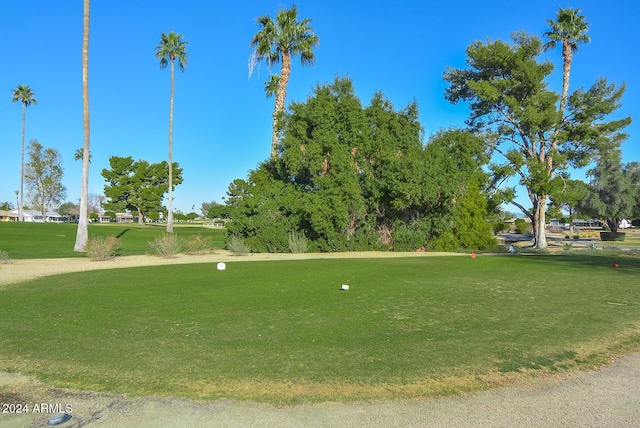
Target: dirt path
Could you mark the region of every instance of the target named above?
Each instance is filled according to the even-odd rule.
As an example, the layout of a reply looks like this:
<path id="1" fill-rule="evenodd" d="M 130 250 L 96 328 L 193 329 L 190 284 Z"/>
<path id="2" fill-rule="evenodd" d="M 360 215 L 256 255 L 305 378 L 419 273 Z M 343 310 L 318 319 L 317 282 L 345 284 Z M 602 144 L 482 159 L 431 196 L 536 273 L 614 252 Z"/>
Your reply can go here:
<path id="1" fill-rule="evenodd" d="M 63 427 L 326 427 L 571 427 L 640 427 L 640 352 L 614 361 L 610 366 L 598 371 L 568 375 L 561 378 L 538 380 L 529 385 L 500 389 L 447 399 L 422 399 L 402 401 L 382 401 L 359 403 L 329 403 L 282 407 L 227 400 L 204 402 L 171 398 L 125 396 L 55 389 L 24 376 L 0 372 L 0 427 L 41 427 L 60 410 L 69 409 L 72 417 Z M 66 259 L 18 260 L 0 267 L 0 285 L 61 273 L 100 269 L 180 263 L 209 263 L 239 261 L 344 257 L 345 255 L 320 254 L 314 255 L 259 255 L 236 257 L 226 254 L 202 256 L 184 256 L 174 259 L 161 259 L 145 256 L 122 257 L 108 262 L 92 262 L 86 259 Z M 350 253 L 354 257 L 426 256 L 424 254 Z M 17 414 L 15 405 L 29 405 L 27 413 Z"/>

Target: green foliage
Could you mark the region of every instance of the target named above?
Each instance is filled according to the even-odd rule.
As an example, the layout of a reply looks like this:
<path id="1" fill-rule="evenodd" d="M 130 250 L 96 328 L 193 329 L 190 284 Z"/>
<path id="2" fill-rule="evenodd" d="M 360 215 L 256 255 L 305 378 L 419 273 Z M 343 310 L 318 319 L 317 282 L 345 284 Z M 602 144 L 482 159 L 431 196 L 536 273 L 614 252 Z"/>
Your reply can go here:
<path id="1" fill-rule="evenodd" d="M 586 197 L 578 203 L 579 210 L 593 218 L 604 218 L 611 232 L 617 232 L 620 221 L 630 217 L 634 214 L 634 207 L 637 203 L 637 199 L 640 194 L 640 184 L 637 179 L 636 164 L 622 165 L 620 150 L 610 150 L 600 156 L 595 169 L 591 171 L 591 182 Z"/>
<path id="2" fill-rule="evenodd" d="M 174 233 L 167 233 L 158 237 L 157 237 L 152 241 L 148 243 L 148 249 L 150 254 L 160 257 L 167 258 L 173 258 L 177 256 L 177 254 L 181 252 L 182 248 L 182 240 Z"/>
<path id="3" fill-rule="evenodd" d="M 111 236 L 108 237 L 100 236 L 89 238 L 85 247 L 86 255 L 89 259 L 97 261 L 109 260 L 121 254 L 123 250 L 121 243 L 118 238 Z"/>
<path id="4" fill-rule="evenodd" d="M 153 164 L 143 160 L 134 161 L 132 157 L 123 157 L 113 156 L 109 159 L 110 169 L 103 169 L 101 173 L 107 183 L 104 188 L 104 194 L 108 199 L 105 205 L 106 210 L 121 211 L 129 210 L 139 216 L 141 224 L 143 216 L 147 216 L 154 211 L 163 211 L 162 201 L 169 188 L 168 179 L 168 163 L 164 161 Z M 173 162 L 173 188 L 182 182 L 182 171 L 177 162 Z"/>
<path id="5" fill-rule="evenodd" d="M 280 145 L 281 157 L 262 164 L 244 180 L 236 180 L 229 186 L 227 204 L 233 221 L 228 225 L 230 233 L 242 235 L 254 251 L 288 251 L 287 235 L 291 231 L 305 233 L 312 251 L 338 251 L 372 249 L 416 250 L 428 246 L 428 242 L 452 226 L 450 220 L 452 203 L 463 194 L 469 180 L 478 178 L 479 167 L 487 160 L 482 141 L 471 133 L 458 130 L 441 131 L 424 146 L 422 139 L 417 107 L 414 102 L 398 112 L 381 93 L 375 94 L 369 106 L 363 107 L 354 93 L 352 82 L 346 78 L 337 78 L 332 85 L 317 86 L 305 103 L 293 103 L 282 121 L 283 138 Z"/>
<path id="6" fill-rule="evenodd" d="M 245 255 L 249 253 L 251 249 L 245 242 L 245 241 L 242 237 L 238 235 L 233 234 L 228 236 L 226 243 L 226 248 L 230 251 L 235 255 Z"/>
<path id="7" fill-rule="evenodd" d="M 525 235 L 531 233 L 532 229 L 531 223 L 526 222 L 523 218 L 519 218 L 515 220 L 515 233 Z"/>
<path id="8" fill-rule="evenodd" d="M 533 212 L 518 204 L 526 216 L 534 219 L 534 227 L 544 218 L 547 196 L 558 192 L 563 186 L 559 173 L 565 172 L 568 167 L 582 167 L 588 164 L 596 153 L 619 145 L 618 132 L 630 123 L 630 117 L 606 121 L 607 117 L 619 107 L 624 87 L 611 84 L 600 78 L 589 90 L 579 89 L 569 96 L 565 114 L 557 112 L 558 94 L 548 89 L 546 80 L 554 69 L 551 63 L 538 61 L 543 45 L 538 37 L 519 32 L 513 35 L 513 45 L 500 41 L 474 42 L 467 50 L 468 69 L 447 69 L 445 79 L 449 84 L 445 96 L 451 103 L 466 102 L 470 104 L 471 112 L 468 123 L 473 131 L 487 135 L 486 144 L 495 156 L 491 166 L 493 186 L 498 186 L 512 176 L 518 176 L 521 184 L 527 188 Z M 543 236 L 536 233 L 536 243 L 540 248 L 547 247 Z M 514 192 L 508 188 L 504 197 L 513 202 Z"/>
<path id="9" fill-rule="evenodd" d="M 306 253 L 308 250 L 308 240 L 305 235 L 301 232 L 293 232 L 293 231 L 288 234 L 289 250 L 293 253 Z"/>
<path id="10" fill-rule="evenodd" d="M 493 237 L 491 224 L 486 220 L 487 216 L 486 207 L 487 203 L 480 190 L 477 180 L 471 180 L 466 190 L 454 208 L 453 220 L 454 224 L 452 231 L 459 247 L 463 249 L 480 250 L 495 246 L 497 243 Z"/>
<path id="11" fill-rule="evenodd" d="M 48 210 L 57 205 L 66 198 L 66 187 L 62 184 L 63 172 L 62 159 L 60 154 L 57 149 L 44 147 L 36 140 L 31 140 L 28 150 L 28 162 L 25 166 L 24 179 L 27 188 L 27 192 L 30 198 L 34 208 L 44 214 Z"/>

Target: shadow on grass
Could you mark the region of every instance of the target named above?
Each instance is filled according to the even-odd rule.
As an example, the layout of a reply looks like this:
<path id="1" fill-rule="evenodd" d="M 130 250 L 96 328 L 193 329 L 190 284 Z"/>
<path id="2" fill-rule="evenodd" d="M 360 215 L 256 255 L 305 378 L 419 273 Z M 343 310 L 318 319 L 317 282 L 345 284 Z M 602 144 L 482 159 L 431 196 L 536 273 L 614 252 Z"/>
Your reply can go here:
<path id="1" fill-rule="evenodd" d="M 120 238 L 127 233 L 130 229 L 128 228 L 119 233 L 119 234 L 115 237 L 119 239 Z"/>

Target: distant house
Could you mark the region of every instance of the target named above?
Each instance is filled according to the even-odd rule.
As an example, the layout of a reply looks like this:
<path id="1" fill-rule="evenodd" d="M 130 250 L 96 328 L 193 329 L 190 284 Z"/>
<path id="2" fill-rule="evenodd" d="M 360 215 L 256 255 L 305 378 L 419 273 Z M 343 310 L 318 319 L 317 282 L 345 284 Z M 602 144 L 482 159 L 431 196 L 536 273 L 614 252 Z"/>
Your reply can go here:
<path id="1" fill-rule="evenodd" d="M 23 210 L 23 222 L 54 223 L 60 223 L 64 221 L 63 216 L 58 213 L 54 211 L 48 211 L 43 215 L 40 211 L 32 210 Z M 19 210 L 13 210 L 9 212 L 9 220 L 14 221 L 18 221 L 19 217 Z"/>
<path id="2" fill-rule="evenodd" d="M 593 228 L 602 227 L 603 223 L 599 220 L 591 219 L 586 220 L 580 219 L 575 219 L 572 224 L 576 227 L 586 227 Z"/>
<path id="3" fill-rule="evenodd" d="M 133 217 L 131 214 L 127 213 L 116 213 L 116 221 L 119 223 L 132 223 L 134 218 Z"/>

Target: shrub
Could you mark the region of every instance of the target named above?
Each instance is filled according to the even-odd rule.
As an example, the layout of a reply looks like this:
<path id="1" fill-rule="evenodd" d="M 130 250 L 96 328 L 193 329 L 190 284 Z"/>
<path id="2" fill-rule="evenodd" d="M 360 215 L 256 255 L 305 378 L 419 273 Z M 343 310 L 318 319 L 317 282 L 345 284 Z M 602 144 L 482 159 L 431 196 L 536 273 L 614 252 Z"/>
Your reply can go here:
<path id="1" fill-rule="evenodd" d="M 95 237 L 89 239 L 86 244 L 86 254 L 89 259 L 98 261 L 103 260 L 110 260 L 122 253 L 122 248 L 119 240 L 115 237 Z"/>
<path id="2" fill-rule="evenodd" d="M 502 222 L 497 222 L 493 224 L 493 228 L 494 234 L 497 234 L 508 231 L 510 229 L 510 225 L 506 223 Z"/>
<path id="3" fill-rule="evenodd" d="M 0 264 L 11 264 L 12 262 L 10 258 L 9 257 L 7 252 L 3 250 L 0 250 Z"/>
<path id="4" fill-rule="evenodd" d="M 187 254 L 193 255 L 202 254 L 206 254 L 210 252 L 211 246 L 209 240 L 204 238 L 199 235 L 195 235 L 185 243 L 186 250 Z"/>
<path id="5" fill-rule="evenodd" d="M 235 255 L 247 255 L 250 251 L 250 247 L 246 244 L 244 240 L 241 236 L 233 234 L 229 236 L 226 243 L 227 249 Z"/>
<path id="6" fill-rule="evenodd" d="M 568 251 L 572 250 L 573 244 L 571 243 L 566 243 L 566 241 L 563 245 L 563 249 L 564 251 Z"/>
<path id="7" fill-rule="evenodd" d="M 519 218 L 515 220 L 515 233 L 524 235 L 528 234 L 532 232 L 532 225 L 521 218 Z"/>
<path id="8" fill-rule="evenodd" d="M 305 236 L 303 232 L 295 232 L 293 231 L 288 234 L 288 238 L 289 250 L 293 253 L 306 253 L 308 250 L 308 240 L 306 236 Z"/>
<path id="9" fill-rule="evenodd" d="M 159 237 L 158 237 L 152 242 L 148 242 L 148 247 L 151 254 L 159 257 L 170 258 L 176 257 L 176 255 L 180 252 L 182 247 L 182 243 L 176 234 L 165 234 Z"/>

